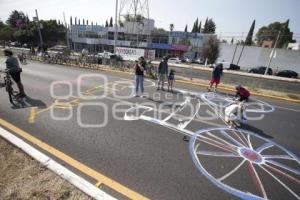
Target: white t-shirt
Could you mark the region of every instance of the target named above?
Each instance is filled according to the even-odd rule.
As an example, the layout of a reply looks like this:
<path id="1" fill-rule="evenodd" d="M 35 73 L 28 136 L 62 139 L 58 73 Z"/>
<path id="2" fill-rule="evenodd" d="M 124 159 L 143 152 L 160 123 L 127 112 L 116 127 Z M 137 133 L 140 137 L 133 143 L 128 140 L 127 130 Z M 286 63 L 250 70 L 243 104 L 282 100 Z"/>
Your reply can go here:
<path id="1" fill-rule="evenodd" d="M 233 104 L 231 105 L 226 107 L 225 110 L 225 120 L 227 121 L 232 120 L 236 120 L 237 118 L 237 114 L 239 107 L 239 105 L 237 104 Z"/>

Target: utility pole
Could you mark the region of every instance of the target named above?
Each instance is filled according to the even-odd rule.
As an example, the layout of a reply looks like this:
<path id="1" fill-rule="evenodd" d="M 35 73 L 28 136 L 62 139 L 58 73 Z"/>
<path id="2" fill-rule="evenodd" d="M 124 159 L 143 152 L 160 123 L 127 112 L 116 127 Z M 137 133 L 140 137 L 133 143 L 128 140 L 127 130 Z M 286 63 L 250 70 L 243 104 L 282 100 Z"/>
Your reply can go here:
<path id="1" fill-rule="evenodd" d="M 240 60 L 243 53 L 244 47 L 245 47 L 245 43 L 244 41 L 240 55 L 237 62 L 237 65 L 239 65 Z"/>
<path id="2" fill-rule="evenodd" d="M 245 45 L 245 40 L 243 43 L 242 49 L 237 62 L 237 65 L 239 65 L 240 60 L 243 53 L 243 52 Z M 244 33 L 242 31 L 242 39 L 243 37 Z M 242 41 L 244 40 L 240 40 Z"/>
<path id="3" fill-rule="evenodd" d="M 116 55 L 116 49 L 117 35 L 117 28 L 118 24 L 117 26 L 118 21 L 117 17 L 118 13 L 118 0 L 116 0 L 115 16 L 115 23 L 114 27 L 115 25 L 114 30 L 114 52 Z"/>
<path id="4" fill-rule="evenodd" d="M 237 50 L 238 44 L 237 45 L 236 43 L 234 52 L 233 57 L 231 63 L 232 64 L 233 64 L 235 56 Z"/>
<path id="5" fill-rule="evenodd" d="M 276 40 L 270 56 L 266 69 L 264 75 L 267 75 L 268 70 L 271 64 L 275 51 L 275 49 L 277 45 L 279 38 L 279 37 L 281 33 L 281 31 L 279 31 L 277 37 L 277 39 Z"/>
<path id="6" fill-rule="evenodd" d="M 37 22 L 39 35 L 40 41 L 41 49 L 43 49 L 43 41 L 41 31 L 41 25 L 39 21 L 37 9 L 35 9 Z"/>

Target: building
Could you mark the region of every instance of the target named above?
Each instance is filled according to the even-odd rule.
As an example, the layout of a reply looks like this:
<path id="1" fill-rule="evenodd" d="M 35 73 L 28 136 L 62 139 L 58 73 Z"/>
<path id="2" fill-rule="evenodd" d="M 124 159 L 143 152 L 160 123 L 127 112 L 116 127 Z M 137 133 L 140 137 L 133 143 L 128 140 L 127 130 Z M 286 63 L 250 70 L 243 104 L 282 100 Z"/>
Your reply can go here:
<path id="1" fill-rule="evenodd" d="M 116 46 L 123 47 L 141 48 L 148 49 L 154 49 L 155 51 L 156 57 L 161 57 L 166 55 L 179 57 L 186 56 L 191 58 L 198 57 L 201 52 L 201 48 L 206 41 L 211 37 L 216 37 L 215 35 L 174 31 L 171 32 L 155 28 L 153 19 L 143 19 L 139 21 L 125 21 L 122 26 L 117 28 L 117 35 Z M 82 49 L 86 49 L 90 52 L 101 52 L 106 51 L 113 52 L 114 48 L 114 27 L 107 27 L 96 25 L 71 25 L 68 36 L 71 49 L 77 51 L 81 51 Z"/>

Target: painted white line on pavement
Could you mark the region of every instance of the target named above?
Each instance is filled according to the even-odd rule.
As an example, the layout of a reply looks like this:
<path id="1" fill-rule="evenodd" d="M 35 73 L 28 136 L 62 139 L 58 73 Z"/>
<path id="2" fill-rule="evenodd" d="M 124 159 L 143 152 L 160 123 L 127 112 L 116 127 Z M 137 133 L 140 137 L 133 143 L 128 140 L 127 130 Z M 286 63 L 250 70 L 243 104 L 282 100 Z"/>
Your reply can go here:
<path id="1" fill-rule="evenodd" d="M 113 197 L 96 187 L 95 186 L 79 176 L 75 174 L 49 157 L 28 144 L 21 139 L 20 139 L 1 127 L 0 128 L 0 136 L 7 140 L 17 147 L 19 148 L 38 161 L 43 165 L 61 177 L 66 180 L 85 193 L 95 199 L 100 200 L 115 200 L 117 199 Z"/>

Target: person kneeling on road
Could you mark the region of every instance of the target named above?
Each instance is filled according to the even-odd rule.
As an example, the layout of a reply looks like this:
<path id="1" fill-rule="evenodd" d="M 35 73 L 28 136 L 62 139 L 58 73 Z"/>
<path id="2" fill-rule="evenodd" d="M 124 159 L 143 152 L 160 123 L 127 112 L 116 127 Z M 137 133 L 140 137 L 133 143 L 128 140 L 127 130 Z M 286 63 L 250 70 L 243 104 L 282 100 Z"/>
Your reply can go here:
<path id="1" fill-rule="evenodd" d="M 239 85 L 235 87 L 236 91 L 236 95 L 235 96 L 236 100 L 240 101 L 240 102 L 244 101 L 248 101 L 250 96 L 250 92 L 245 88 L 240 85 Z"/>
<path id="2" fill-rule="evenodd" d="M 245 88 L 240 85 L 236 86 L 236 91 L 235 100 L 239 101 L 240 102 L 246 102 L 248 101 L 250 96 L 250 92 Z M 242 109 L 240 110 L 241 114 L 240 112 L 242 119 L 242 120 L 246 120 L 246 118 L 244 116 L 244 109 Z"/>
<path id="3" fill-rule="evenodd" d="M 16 83 L 18 87 L 19 91 L 19 92 L 16 96 L 20 98 L 22 98 L 26 97 L 26 93 L 25 95 L 23 84 L 22 85 L 20 74 L 21 76 L 22 69 L 19 65 L 18 59 L 17 58 L 13 56 L 13 52 L 9 49 L 5 49 L 4 52 L 4 54 L 7 58 L 6 63 L 6 67 L 9 71 L 9 73 L 12 78 Z"/>
<path id="4" fill-rule="evenodd" d="M 241 109 L 242 111 L 244 108 L 244 103 L 243 101 L 241 102 L 236 102 L 230 105 L 225 108 L 225 122 L 229 124 L 229 128 L 236 128 L 236 126 L 240 126 L 239 125 L 238 121 L 242 121 L 244 117 L 242 115 Z"/>

